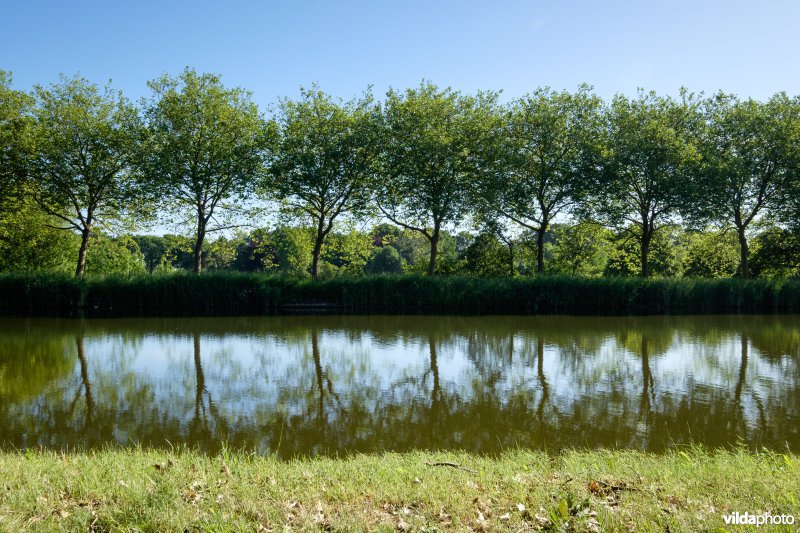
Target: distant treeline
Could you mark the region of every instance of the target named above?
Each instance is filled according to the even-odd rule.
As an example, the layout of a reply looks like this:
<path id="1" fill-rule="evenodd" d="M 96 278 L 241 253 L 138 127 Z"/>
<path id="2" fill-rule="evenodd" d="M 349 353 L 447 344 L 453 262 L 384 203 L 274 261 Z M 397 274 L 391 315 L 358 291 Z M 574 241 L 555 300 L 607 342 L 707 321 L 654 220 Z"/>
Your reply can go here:
<path id="1" fill-rule="evenodd" d="M 362 230 L 332 231 L 326 238 L 318 266 L 319 279 L 365 275 L 411 275 L 427 273 L 430 243 L 419 233 L 384 223 Z M 640 273 L 640 257 L 637 242 L 626 229 L 612 230 L 592 222 L 552 223 L 545 236 L 543 257 L 547 274 L 578 277 L 635 276 Z M 204 271 L 259 272 L 303 278 L 310 276 L 313 246 L 313 227 L 279 225 L 275 228 L 244 231 L 204 242 L 201 255 Z M 675 224 L 658 229 L 651 245 L 649 268 L 652 276 L 663 278 L 729 278 L 738 275 L 739 246 L 734 232 L 687 230 Z M 464 230 L 456 233 L 441 231 L 437 268 L 438 274 L 487 277 L 536 276 L 536 234 L 528 229 L 511 239 L 503 240 L 491 232 L 476 233 Z M 179 235 L 126 235 L 115 237 L 99 234 L 91 239 L 92 251 L 86 263 L 87 273 L 124 275 L 177 273 L 194 268 L 193 238 Z M 26 217 L 17 216 L 23 223 L 16 237 L 0 246 L 0 271 L 26 270 L 64 273 L 74 271 L 74 255 L 79 246 L 79 236 L 46 228 L 33 237 L 35 222 L 25 226 Z M 766 226 L 755 232 L 751 240 L 750 275 L 759 278 L 797 277 L 800 272 L 800 241 L 792 231 L 776 226 Z"/>
<path id="2" fill-rule="evenodd" d="M 369 274 L 465 274 L 493 277 L 548 273 L 573 276 L 748 277 L 788 277 L 800 274 L 800 98 L 780 93 L 763 102 L 725 94 L 697 95 L 684 90 L 675 98 L 648 92 L 602 100 L 586 85 L 572 92 L 542 88 L 505 104 L 491 91 L 468 94 L 428 83 L 403 91 L 390 90 L 380 102 L 368 92 L 348 102 L 335 99 L 315 87 L 302 91 L 299 99 L 282 99 L 268 113 L 258 109 L 245 89 L 225 87 L 218 76 L 187 69 L 175 77 L 164 76 L 149 83 L 151 95 L 134 104 L 117 91 L 74 76 L 26 93 L 13 88 L 10 74 L 0 71 L 0 270 L 113 273 L 219 270 L 262 271 L 323 278 Z M 152 226 L 177 226 L 181 235 L 147 236 L 140 233 Z"/>

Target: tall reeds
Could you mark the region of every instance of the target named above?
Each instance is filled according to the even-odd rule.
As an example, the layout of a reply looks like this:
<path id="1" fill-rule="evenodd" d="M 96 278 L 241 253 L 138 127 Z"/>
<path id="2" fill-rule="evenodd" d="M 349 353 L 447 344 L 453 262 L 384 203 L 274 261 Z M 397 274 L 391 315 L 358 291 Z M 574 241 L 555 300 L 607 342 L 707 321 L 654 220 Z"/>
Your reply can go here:
<path id="1" fill-rule="evenodd" d="M 316 282 L 288 277 L 238 273 L 219 272 L 199 275 L 184 273 L 166 275 L 118 276 L 76 278 L 58 275 L 8 274 L 0 276 L 0 313 L 10 315 L 102 316 L 251 315 L 314 311 L 353 313 L 451 313 L 620 315 L 627 314 L 800 313 L 800 280 L 717 280 L 614 278 L 589 279 L 560 277 L 500 278 L 389 276 L 342 278 Z"/>

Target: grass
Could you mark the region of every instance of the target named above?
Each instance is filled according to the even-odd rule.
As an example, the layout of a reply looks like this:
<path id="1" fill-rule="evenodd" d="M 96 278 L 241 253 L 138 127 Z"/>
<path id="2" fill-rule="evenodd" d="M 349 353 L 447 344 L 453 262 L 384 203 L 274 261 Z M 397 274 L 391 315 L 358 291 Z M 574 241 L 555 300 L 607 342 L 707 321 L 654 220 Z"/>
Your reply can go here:
<path id="1" fill-rule="evenodd" d="M 0 313 L 10 315 L 107 316 L 161 316 L 194 315 L 199 316 L 258 315 L 311 309 L 341 312 L 388 312 L 395 313 L 450 312 L 510 314 L 671 314 L 800 312 L 800 280 L 756 280 L 722 279 L 718 280 L 614 278 L 589 279 L 556 277 L 508 278 L 491 279 L 467 277 L 380 276 L 335 279 L 317 282 L 280 276 L 216 271 L 198 276 L 188 273 L 161 275 L 90 277 L 79 280 L 69 276 L 46 274 L 0 274 Z"/>
<path id="2" fill-rule="evenodd" d="M 509 452 L 495 458 L 455 453 L 416 453 L 354 456 L 346 459 L 319 458 L 288 461 L 228 451 L 210 457 L 187 450 L 168 452 L 112 448 L 104 451 L 61 454 L 47 451 L 5 452 L 0 454 L 0 530 L 15 531 L 91 530 L 98 531 L 273 531 L 288 527 L 299 530 L 514 530 L 527 529 L 591 531 L 681 531 L 722 530 L 724 513 L 739 512 L 800 515 L 800 457 L 769 452 L 677 450 L 661 455 L 629 451 L 569 451 L 556 456 L 524 451 Z"/>

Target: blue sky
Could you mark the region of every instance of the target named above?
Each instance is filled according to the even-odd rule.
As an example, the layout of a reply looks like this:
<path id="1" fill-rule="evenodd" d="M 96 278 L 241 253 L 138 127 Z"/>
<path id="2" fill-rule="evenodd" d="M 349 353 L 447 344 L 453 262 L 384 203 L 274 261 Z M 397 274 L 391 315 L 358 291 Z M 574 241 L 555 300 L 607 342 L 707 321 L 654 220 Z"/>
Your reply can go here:
<path id="1" fill-rule="evenodd" d="M 164 72 L 177 73 L 186 65 L 221 74 L 225 83 L 249 88 L 260 105 L 267 106 L 280 96 L 296 96 L 299 86 L 318 82 L 322 89 L 345 98 L 355 96 L 371 84 L 379 96 L 389 87 L 402 88 L 417 85 L 423 78 L 462 90 L 503 89 L 505 98 L 517 97 L 541 85 L 571 89 L 583 82 L 593 85 L 600 96 L 609 97 L 616 92 L 633 93 L 638 86 L 674 95 L 682 84 L 695 91 L 726 91 L 762 99 L 779 90 L 800 94 L 800 1 L 755 1 L 520 1 L 322 1 L 318 0 L 183 2 L 164 0 L 157 2 L 20 1 L 4 0 L 0 36 L 0 68 L 13 72 L 18 89 L 56 80 L 59 73 L 80 73 L 95 82 L 110 80 L 134 99 L 147 94 L 146 81 Z"/>

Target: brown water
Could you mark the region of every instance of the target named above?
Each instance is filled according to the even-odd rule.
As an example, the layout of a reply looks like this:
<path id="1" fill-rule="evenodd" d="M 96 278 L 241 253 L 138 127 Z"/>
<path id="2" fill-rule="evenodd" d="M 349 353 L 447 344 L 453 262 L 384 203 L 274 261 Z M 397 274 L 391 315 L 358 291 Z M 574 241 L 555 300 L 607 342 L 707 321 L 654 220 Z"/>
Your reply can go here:
<path id="1" fill-rule="evenodd" d="M 585 317 L 297 316 L 291 317 L 77 320 L 49 319 L 0 319 L 0 447 L 72 449 L 116 444 L 164 447 L 182 444 L 214 452 L 223 445 L 285 456 L 419 449 L 459 449 L 485 453 L 516 447 L 555 450 L 565 447 L 617 447 L 659 451 L 681 443 L 699 443 L 711 447 L 741 444 L 800 452 L 800 316 Z"/>

